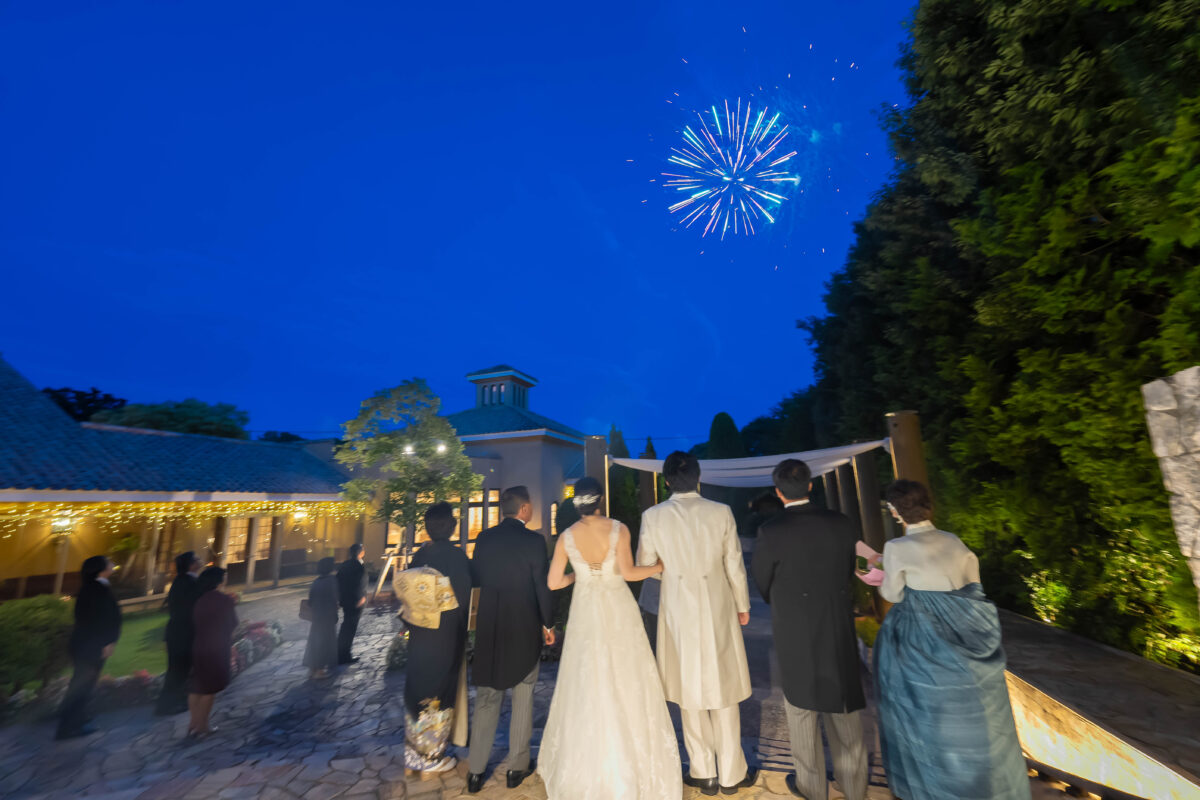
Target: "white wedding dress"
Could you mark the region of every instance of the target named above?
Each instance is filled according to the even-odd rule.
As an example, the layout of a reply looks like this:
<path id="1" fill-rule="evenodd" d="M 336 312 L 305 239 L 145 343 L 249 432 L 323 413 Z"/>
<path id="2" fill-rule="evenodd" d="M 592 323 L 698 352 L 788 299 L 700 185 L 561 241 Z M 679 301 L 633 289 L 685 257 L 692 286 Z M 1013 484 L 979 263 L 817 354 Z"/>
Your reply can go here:
<path id="1" fill-rule="evenodd" d="M 677 741 L 664 698 L 657 666 L 647 639 L 638 607 L 615 562 L 619 526 L 614 520 L 607 554 L 600 566 L 589 565 L 575 546 L 572 528 L 563 533 L 565 549 L 576 576 L 567 631 L 555 689 L 538 759 L 538 771 L 546 785 L 548 800 L 673 800 L 682 796 L 682 771 Z"/>

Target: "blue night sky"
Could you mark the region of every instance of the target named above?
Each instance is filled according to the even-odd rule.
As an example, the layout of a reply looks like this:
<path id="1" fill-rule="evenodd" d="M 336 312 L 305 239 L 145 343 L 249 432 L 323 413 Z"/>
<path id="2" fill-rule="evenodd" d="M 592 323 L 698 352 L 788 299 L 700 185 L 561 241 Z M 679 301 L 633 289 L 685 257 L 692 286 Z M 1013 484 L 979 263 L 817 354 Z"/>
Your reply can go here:
<path id="1" fill-rule="evenodd" d="M 371 391 L 423 376 L 453 412 L 474 402 L 465 372 L 506 361 L 541 379 L 530 408 L 593 434 L 621 426 L 634 450 L 652 433 L 661 452 L 705 438 L 713 414 L 724 409 L 742 426 L 812 378 L 812 358 L 795 320 L 820 312 L 824 281 L 844 260 L 854 224 L 891 169 L 877 109 L 905 101 L 896 65 L 910 4 L 890 1 L 486 4 L 369 2 L 28 2 L 0 7 L 0 266 L 3 270 L 0 353 L 38 386 L 98 387 L 138 403 L 195 397 L 249 410 L 252 429 L 333 434 Z M 660 173 L 692 110 L 739 97 L 783 111 L 800 183 L 773 224 L 751 239 L 702 237 L 699 228 L 676 230 Z"/>

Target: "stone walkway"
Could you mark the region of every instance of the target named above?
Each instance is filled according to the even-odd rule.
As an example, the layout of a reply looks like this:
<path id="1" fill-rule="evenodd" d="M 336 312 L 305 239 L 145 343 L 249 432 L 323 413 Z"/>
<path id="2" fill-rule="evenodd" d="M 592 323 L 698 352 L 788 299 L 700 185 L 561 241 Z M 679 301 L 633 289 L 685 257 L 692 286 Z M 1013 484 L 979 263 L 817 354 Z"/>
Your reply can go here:
<path id="1" fill-rule="evenodd" d="M 406 780 L 403 765 L 403 674 L 384 671 L 384 653 L 398 625 L 391 613 L 372 609 L 364 615 L 355 648 L 362 661 L 323 682 L 309 682 L 300 663 L 308 624 L 297 619 L 296 610 L 304 589 L 294 588 L 249 596 L 238 609 L 242 619 L 277 619 L 284 625 L 286 642 L 267 659 L 245 671 L 217 700 L 212 720 L 219 732 L 195 744 L 185 741 L 186 715 L 162 719 L 143 706 L 97 716 L 100 732 L 85 739 L 56 743 L 51 721 L 0 728 L 0 797 L 16 800 L 67 800 L 82 797 L 124 800 L 192 800 L 258 798 L 265 800 L 359 800 L 431 800 L 464 796 L 465 763 L 447 777 L 430 781 Z M 746 631 L 754 694 L 742 707 L 746 752 L 764 770 L 756 785 L 740 792 L 739 798 L 768 800 L 791 797 L 783 783 L 790 762 L 780 689 L 772 676 L 769 620 L 765 606 L 757 599 Z M 536 775 L 517 790 L 506 790 L 502 760 L 507 750 L 506 717 L 501 723 L 484 792 L 470 796 L 488 800 L 541 800 L 547 795 Z M 545 723 L 558 665 L 546 662 L 541 672 L 535 699 L 535 749 Z M 872 748 L 870 800 L 890 798 L 878 759 L 878 746 Z M 1050 785 L 1033 781 L 1035 799 L 1065 796 Z M 684 798 L 700 797 L 697 791 L 686 788 Z M 843 797 L 833 785 L 831 799 Z M 867 721 L 874 740 L 874 718 Z"/>

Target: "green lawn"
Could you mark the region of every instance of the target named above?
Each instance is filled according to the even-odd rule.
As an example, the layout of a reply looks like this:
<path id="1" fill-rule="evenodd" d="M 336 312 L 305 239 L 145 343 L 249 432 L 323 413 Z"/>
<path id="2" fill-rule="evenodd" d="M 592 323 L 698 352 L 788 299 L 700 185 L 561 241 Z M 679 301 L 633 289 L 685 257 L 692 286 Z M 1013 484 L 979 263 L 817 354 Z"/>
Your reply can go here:
<path id="1" fill-rule="evenodd" d="M 104 673 L 116 677 L 128 675 L 140 670 L 145 670 L 153 675 L 165 672 L 167 659 L 163 636 L 168 615 L 162 611 L 124 616 L 120 637 L 113 654 L 105 664 Z"/>

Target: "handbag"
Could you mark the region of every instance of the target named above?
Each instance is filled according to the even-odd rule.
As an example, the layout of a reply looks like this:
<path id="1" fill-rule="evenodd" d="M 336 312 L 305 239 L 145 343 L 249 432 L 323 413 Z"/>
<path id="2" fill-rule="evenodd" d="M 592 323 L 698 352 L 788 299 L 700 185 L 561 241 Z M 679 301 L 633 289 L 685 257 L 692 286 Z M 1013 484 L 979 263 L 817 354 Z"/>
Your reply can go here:
<path id="1" fill-rule="evenodd" d="M 311 606 L 307 597 L 300 600 L 299 617 L 300 619 L 311 622 L 313 618 Z"/>

